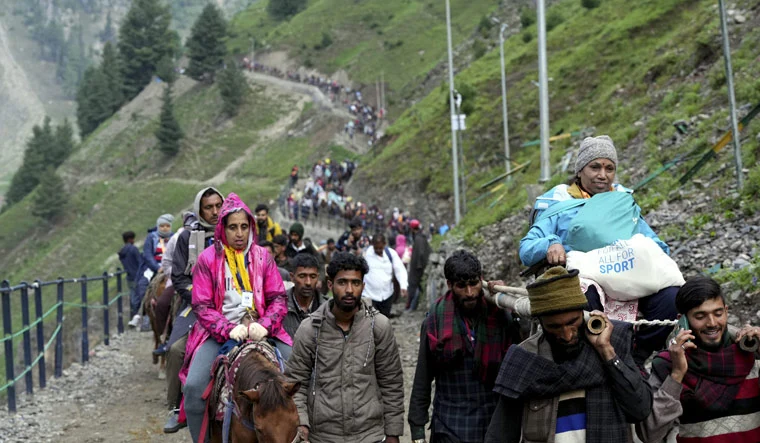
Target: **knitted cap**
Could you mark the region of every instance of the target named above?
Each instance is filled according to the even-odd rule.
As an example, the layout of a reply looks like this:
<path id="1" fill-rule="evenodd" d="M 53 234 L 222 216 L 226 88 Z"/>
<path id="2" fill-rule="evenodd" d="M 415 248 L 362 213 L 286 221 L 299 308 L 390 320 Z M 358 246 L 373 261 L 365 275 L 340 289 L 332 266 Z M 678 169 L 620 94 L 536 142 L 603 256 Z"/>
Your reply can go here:
<path id="1" fill-rule="evenodd" d="M 533 283 L 527 286 L 528 295 L 530 302 L 532 316 L 538 316 L 549 313 L 554 313 L 584 308 L 587 304 L 587 299 L 580 289 L 579 270 L 568 271 L 563 267 L 557 266 L 549 269 Z"/>
<path id="2" fill-rule="evenodd" d="M 171 225 L 173 223 L 174 219 L 173 215 L 167 213 L 162 215 L 157 219 L 156 224 L 157 227 L 163 224 L 167 224 Z"/>
<path id="3" fill-rule="evenodd" d="M 595 137 L 587 137 L 581 142 L 575 166 L 575 174 L 578 174 L 587 164 L 596 159 L 601 158 L 605 158 L 610 160 L 617 165 L 617 155 L 615 147 L 611 138 L 606 135 Z"/>
<path id="4" fill-rule="evenodd" d="M 290 228 L 289 232 L 292 233 L 296 233 L 301 237 L 303 237 L 304 233 L 304 228 L 302 224 L 297 222 L 291 225 Z"/>

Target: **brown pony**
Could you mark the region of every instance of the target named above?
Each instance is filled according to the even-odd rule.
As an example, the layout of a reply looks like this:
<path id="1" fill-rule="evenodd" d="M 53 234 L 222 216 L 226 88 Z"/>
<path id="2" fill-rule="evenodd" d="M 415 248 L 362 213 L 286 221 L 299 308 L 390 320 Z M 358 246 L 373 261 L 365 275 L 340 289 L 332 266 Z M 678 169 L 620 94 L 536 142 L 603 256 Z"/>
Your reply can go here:
<path id="1" fill-rule="evenodd" d="M 231 442 L 272 443 L 291 443 L 297 441 L 298 434 L 299 418 L 293 397 L 300 387 L 300 383 L 289 383 L 276 366 L 260 353 L 254 351 L 245 355 L 238 369 L 234 384 L 235 399 L 242 419 L 238 419 L 234 413 L 232 416 L 229 435 Z M 211 423 L 211 442 L 222 442 L 222 423 L 213 419 L 215 413 L 211 412 L 209 419 Z"/>
<path id="2" fill-rule="evenodd" d="M 164 291 L 169 277 L 161 271 L 150 281 L 143 300 L 144 313 L 149 317 L 154 339 L 154 350 L 158 348 L 162 343 L 162 336 L 166 332 L 167 325 L 158 325 L 155 316 L 155 307 L 158 299 Z M 152 355 L 153 360 L 153 364 L 158 364 L 160 360 L 159 371 L 159 378 L 165 370 L 165 356 L 160 356 Z"/>

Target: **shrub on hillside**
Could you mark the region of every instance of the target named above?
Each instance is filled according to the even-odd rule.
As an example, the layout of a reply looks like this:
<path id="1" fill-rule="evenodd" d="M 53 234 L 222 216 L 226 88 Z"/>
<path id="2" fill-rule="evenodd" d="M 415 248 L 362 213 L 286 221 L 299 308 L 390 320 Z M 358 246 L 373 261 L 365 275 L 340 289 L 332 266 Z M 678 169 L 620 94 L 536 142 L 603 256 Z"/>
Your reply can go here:
<path id="1" fill-rule="evenodd" d="M 537 18 L 536 11 L 530 8 L 521 8 L 520 15 L 520 22 L 522 27 L 525 28 L 530 26 L 535 23 Z"/>
<path id="2" fill-rule="evenodd" d="M 601 0 L 581 0 L 581 6 L 587 9 L 592 9 L 596 8 L 600 6 Z"/>
<path id="3" fill-rule="evenodd" d="M 548 32 L 555 28 L 559 25 L 564 22 L 565 18 L 561 13 L 555 10 L 550 10 L 546 16 L 546 28 L 547 32 Z"/>
<path id="4" fill-rule="evenodd" d="M 531 32 L 529 31 L 525 31 L 522 35 L 522 40 L 524 43 L 528 43 L 531 41 L 533 37 Z"/>
<path id="5" fill-rule="evenodd" d="M 267 6 L 267 13 L 273 18 L 277 20 L 284 20 L 293 16 L 305 8 L 307 1 L 305 0 L 270 0 Z"/>

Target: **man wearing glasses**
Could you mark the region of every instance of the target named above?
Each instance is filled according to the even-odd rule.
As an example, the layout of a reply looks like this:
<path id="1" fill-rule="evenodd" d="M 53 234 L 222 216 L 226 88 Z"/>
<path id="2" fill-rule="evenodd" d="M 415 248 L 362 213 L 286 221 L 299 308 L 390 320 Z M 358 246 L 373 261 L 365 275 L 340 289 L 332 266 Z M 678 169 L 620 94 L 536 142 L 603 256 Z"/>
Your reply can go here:
<path id="1" fill-rule="evenodd" d="M 448 291 L 436 301 L 421 327 L 419 352 L 409 409 L 409 421 L 413 443 L 425 442 L 425 429 L 431 397 L 431 383 L 435 380 L 435 394 L 431 426 L 431 443 L 478 443 L 483 442 L 491 418 L 496 408 L 498 397 L 492 390 L 502 361 L 510 345 L 519 339 L 519 327 L 509 313 L 486 303 L 482 285 L 482 266 L 476 256 L 460 249 L 445 261 L 444 270 Z"/>

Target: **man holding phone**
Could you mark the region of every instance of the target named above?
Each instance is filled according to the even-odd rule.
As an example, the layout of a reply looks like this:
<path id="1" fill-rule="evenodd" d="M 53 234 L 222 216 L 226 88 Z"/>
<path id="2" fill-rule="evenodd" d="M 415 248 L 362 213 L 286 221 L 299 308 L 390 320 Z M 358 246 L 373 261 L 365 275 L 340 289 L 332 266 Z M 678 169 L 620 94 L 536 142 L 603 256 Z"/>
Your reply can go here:
<path id="1" fill-rule="evenodd" d="M 687 281 L 676 296 L 676 306 L 680 316 L 678 333 L 669 343 L 669 347 L 653 360 L 649 383 L 655 388 L 654 405 L 651 415 L 637 426 L 637 433 L 644 442 L 659 442 L 672 432 L 676 433 L 679 442 L 699 443 L 703 442 L 718 443 L 726 442 L 739 443 L 760 442 L 760 390 L 758 380 L 759 363 L 757 352 L 743 351 L 737 343 L 744 337 L 760 341 L 760 328 L 747 325 L 737 331 L 730 330 L 727 323 L 728 310 L 719 284 L 708 277 L 698 276 Z"/>
<path id="2" fill-rule="evenodd" d="M 487 443 L 584 441 L 590 443 L 623 442 L 632 441 L 631 423 L 641 421 L 650 414 L 652 407 L 652 393 L 637 368 L 631 355 L 631 327 L 620 323 L 614 323 L 598 310 L 591 313 L 605 319 L 605 329 L 598 335 L 591 334 L 585 327 L 584 310 L 588 302 L 581 290 L 577 270 L 569 271 L 562 267 L 553 267 L 527 287 L 532 313 L 540 322 L 542 329 L 519 345 L 510 347 L 501 367 L 494 389 L 501 396 L 486 435 Z"/>

